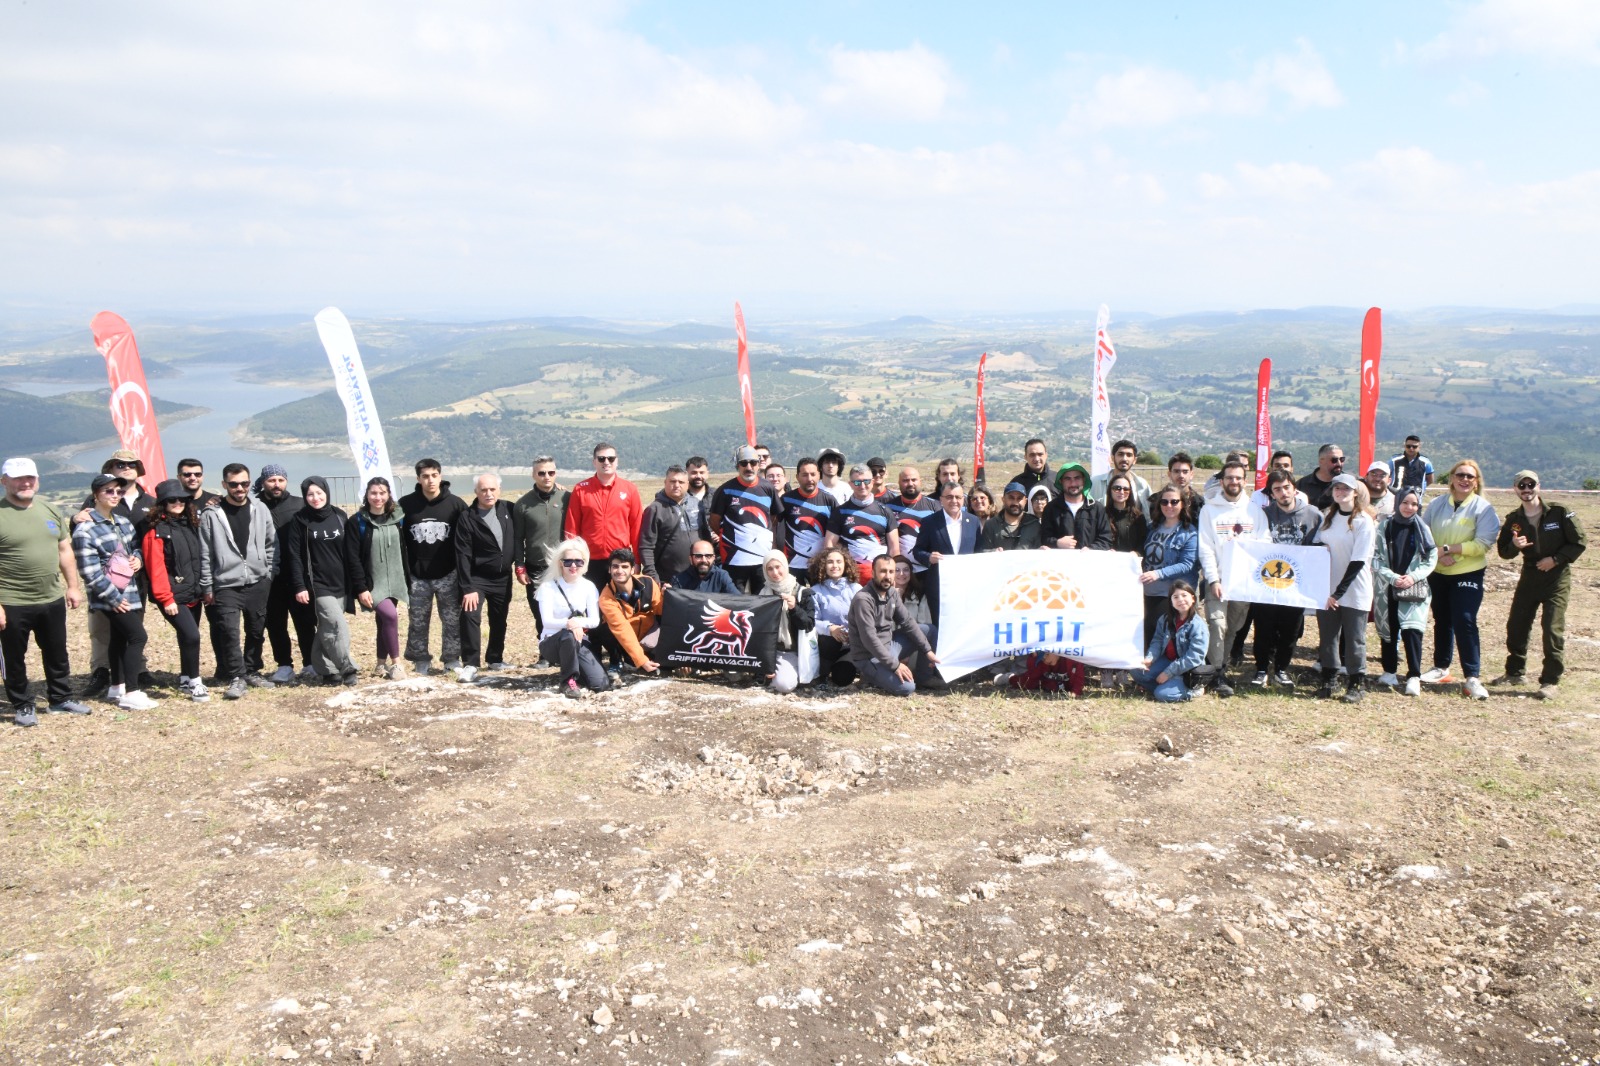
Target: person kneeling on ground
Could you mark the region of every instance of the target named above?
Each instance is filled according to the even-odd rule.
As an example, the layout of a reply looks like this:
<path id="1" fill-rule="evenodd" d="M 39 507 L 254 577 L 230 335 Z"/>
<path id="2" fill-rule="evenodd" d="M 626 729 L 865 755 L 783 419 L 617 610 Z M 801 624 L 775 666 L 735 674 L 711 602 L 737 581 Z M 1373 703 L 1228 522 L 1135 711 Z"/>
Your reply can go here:
<path id="1" fill-rule="evenodd" d="M 774 674 L 767 678 L 771 690 L 780 693 L 792 693 L 799 683 L 798 664 L 798 650 L 800 642 L 807 639 L 815 625 L 815 608 L 811 590 L 801 586 L 790 570 L 786 553 L 774 549 L 766 555 L 763 567 L 764 585 L 758 596 L 779 598 L 784 606 L 780 615 L 778 634 L 778 654 Z"/>
<path id="2" fill-rule="evenodd" d="M 873 560 L 872 582 L 856 593 L 849 611 L 850 646 L 846 655 L 867 682 L 891 695 L 906 696 L 915 691 L 919 680 L 926 686 L 932 680 L 932 669 L 939 661 L 921 626 L 912 620 L 894 587 L 894 560 L 885 554 Z M 912 669 L 902 661 L 913 649 L 922 651 L 921 677 L 914 677 Z"/>
<path id="3" fill-rule="evenodd" d="M 1173 580 L 1168 597 L 1169 609 L 1158 618 L 1154 636 L 1147 650 L 1144 669 L 1132 672 L 1132 680 L 1151 694 L 1157 702 L 1178 702 L 1192 698 L 1184 676 L 1205 663 L 1209 638 L 1205 620 L 1199 615 L 1193 587 L 1186 580 Z"/>
<path id="4" fill-rule="evenodd" d="M 599 611 L 613 639 L 622 649 L 634 667 L 644 673 L 657 673 L 660 665 L 649 658 L 648 651 L 656 646 L 663 603 L 663 594 L 660 582 L 641 572 L 635 572 L 635 558 L 631 550 L 618 547 L 608 557 L 609 580 L 598 600 Z"/>
<path id="5" fill-rule="evenodd" d="M 597 589 L 583 576 L 589 564 L 589 549 L 581 537 L 561 541 L 552 552 L 546 577 L 536 594 L 543 626 L 539 647 L 540 661 L 558 665 L 560 670 L 560 689 L 563 695 L 576 699 L 582 695 L 582 690 L 605 691 L 611 683 L 589 639 L 589 632 L 601 624 Z"/>

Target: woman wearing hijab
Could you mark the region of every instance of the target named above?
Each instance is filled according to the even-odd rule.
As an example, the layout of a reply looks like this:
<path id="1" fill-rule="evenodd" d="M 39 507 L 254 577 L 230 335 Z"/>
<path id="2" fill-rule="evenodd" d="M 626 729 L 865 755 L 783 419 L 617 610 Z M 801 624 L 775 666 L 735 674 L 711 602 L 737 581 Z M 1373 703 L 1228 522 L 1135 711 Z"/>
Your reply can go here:
<path id="1" fill-rule="evenodd" d="M 1422 519 L 1438 548 L 1437 566 L 1429 577 L 1435 630 L 1433 667 L 1421 676 L 1421 684 L 1441 684 L 1451 682 L 1452 642 L 1460 653 L 1465 693 L 1473 699 L 1488 699 L 1488 693 L 1480 678 L 1481 654 L 1477 616 L 1483 597 L 1483 573 L 1487 565 L 1487 553 L 1497 542 L 1501 519 L 1481 493 L 1482 473 L 1474 460 L 1461 460 L 1454 465 L 1447 479 L 1448 491 L 1429 502 Z"/>
<path id="2" fill-rule="evenodd" d="M 1359 703 L 1364 696 L 1367 618 L 1373 603 L 1372 559 L 1377 531 L 1366 486 L 1352 475 L 1341 474 L 1334 478 L 1330 489 L 1331 501 L 1314 541 L 1329 549 L 1331 593 L 1323 607 L 1317 611 L 1322 679 L 1319 698 L 1331 699 L 1335 693 L 1338 666 L 1343 663 L 1348 679 L 1344 703 Z"/>
<path id="3" fill-rule="evenodd" d="M 540 636 L 539 661 L 558 665 L 560 670 L 559 688 L 563 695 L 575 699 L 581 698 L 584 690 L 605 691 L 610 685 L 610 679 L 596 656 L 589 632 L 602 624 L 598 589 L 584 577 L 591 556 L 586 542 L 578 537 L 560 541 L 552 550 L 545 578 L 538 586 L 536 596 L 543 628 Z"/>
<path id="4" fill-rule="evenodd" d="M 409 582 L 407 576 L 407 538 L 401 535 L 405 517 L 397 509 L 389 482 L 384 477 L 374 477 L 367 482 L 363 505 L 347 522 L 347 532 L 358 548 L 359 565 L 354 574 L 356 599 L 362 608 L 375 613 L 377 669 L 380 676 L 393 680 L 406 676 L 400 654 L 398 608 L 408 602 Z"/>
<path id="5" fill-rule="evenodd" d="M 194 702 L 210 699 L 200 675 L 201 636 L 199 626 L 204 604 L 200 588 L 201 566 L 201 543 L 198 530 L 199 519 L 191 492 L 176 478 L 159 483 L 154 494 L 158 505 L 149 513 L 149 526 L 142 542 L 142 556 L 145 561 L 150 593 L 176 634 L 180 655 L 180 687 Z"/>
<path id="6" fill-rule="evenodd" d="M 143 621 L 144 609 L 135 575 L 142 569 L 142 557 L 131 521 L 115 512 L 129 481 L 106 473 L 93 478 L 89 516 L 74 527 L 71 537 L 78 569 L 82 579 L 90 611 L 105 619 L 109 627 L 108 658 L 110 685 L 105 698 L 116 702 L 122 710 L 149 710 L 158 704 L 137 687 L 147 636 Z"/>
<path id="7" fill-rule="evenodd" d="M 777 598 L 783 603 L 778 632 L 778 654 L 775 672 L 769 679 L 769 686 L 775 693 L 792 693 L 798 685 L 798 645 L 805 633 L 814 627 L 815 617 L 811 590 L 801 586 L 791 572 L 785 552 L 774 550 L 766 555 L 763 565 L 764 585 L 757 596 Z"/>
<path id="8" fill-rule="evenodd" d="M 355 686 L 360 673 L 351 657 L 349 631 L 344 615 L 351 607 L 353 592 L 361 566 L 356 539 L 348 534 L 344 512 L 331 505 L 327 482 L 319 476 L 308 477 L 301 484 L 304 505 L 286 525 L 283 557 L 296 603 L 314 605 L 316 616 L 316 637 L 311 664 L 325 683 Z"/>
<path id="9" fill-rule="evenodd" d="M 1374 611 L 1380 642 L 1382 670 L 1379 683 L 1392 688 L 1398 686 L 1398 642 L 1404 645 L 1407 668 L 1404 692 L 1409 696 L 1421 695 L 1422 637 L 1426 627 L 1430 597 L 1428 578 L 1436 566 L 1437 550 L 1428 527 L 1417 517 L 1421 509 L 1420 488 L 1413 486 L 1402 488 L 1396 495 L 1393 513 L 1380 522 L 1373 560 L 1376 581 Z"/>

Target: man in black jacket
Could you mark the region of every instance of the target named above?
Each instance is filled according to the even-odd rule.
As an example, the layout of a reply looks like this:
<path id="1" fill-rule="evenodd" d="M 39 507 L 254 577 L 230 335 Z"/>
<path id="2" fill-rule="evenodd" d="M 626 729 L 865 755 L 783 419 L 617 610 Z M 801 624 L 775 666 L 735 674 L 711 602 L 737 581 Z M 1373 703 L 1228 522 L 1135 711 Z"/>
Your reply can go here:
<path id="1" fill-rule="evenodd" d="M 556 462 L 552 456 L 540 455 L 532 461 L 533 488 L 513 505 L 515 545 L 513 561 L 516 581 L 525 587 L 527 600 L 534 617 L 536 635 L 543 632 L 542 618 L 535 592 L 547 573 L 549 555 L 561 541 L 566 506 L 571 494 L 559 485 Z"/>
<path id="2" fill-rule="evenodd" d="M 1513 484 L 1522 505 L 1506 515 L 1498 535 L 1497 552 L 1503 560 L 1522 555 L 1522 566 L 1507 622 L 1505 674 L 1491 684 L 1523 685 L 1532 626 L 1536 615 L 1542 615 L 1543 658 L 1539 694 L 1543 699 L 1554 699 L 1564 670 L 1564 621 L 1571 588 L 1571 565 L 1586 551 L 1586 533 L 1567 507 L 1541 500 L 1538 474 L 1531 470 L 1518 471 Z"/>
<path id="3" fill-rule="evenodd" d="M 666 581 L 690 566 L 690 547 L 696 540 L 709 539 L 704 508 L 688 494 L 689 480 L 685 468 L 674 465 L 667 469 L 662 490 L 657 493 L 654 501 L 643 510 L 638 538 L 641 566 L 644 573 L 660 582 Z"/>
<path id="4" fill-rule="evenodd" d="M 1089 477 L 1088 472 L 1080 463 L 1064 464 L 1058 471 L 1056 482 L 1059 493 L 1046 507 L 1042 518 L 1042 548 L 1110 550 L 1113 542 L 1111 524 L 1103 506 L 1086 498 L 1084 493 Z"/>
<path id="5" fill-rule="evenodd" d="M 318 679 L 311 660 L 316 634 L 315 607 L 297 602 L 288 574 L 281 570 L 272 582 L 268 597 L 265 630 L 266 641 L 270 642 L 277 669 L 269 680 L 285 685 L 295 679 L 294 648 L 298 644 L 303 665 L 300 679 L 309 683 Z M 287 471 L 281 464 L 264 464 L 258 479 L 256 496 L 268 509 L 280 543 L 285 537 L 287 524 L 304 505 L 302 497 L 290 493 Z M 263 672 L 263 641 L 260 634 L 247 630 L 244 649 L 247 670 L 253 675 Z M 289 627 L 292 620 L 296 638 L 291 642 Z"/>
<path id="6" fill-rule="evenodd" d="M 468 505 L 450 491 L 450 483 L 442 479 L 442 467 L 436 459 L 424 458 L 415 465 L 417 484 L 415 490 L 399 500 L 405 519 L 405 535 L 410 537 L 408 560 L 409 598 L 408 636 L 404 655 L 419 676 L 430 671 L 429 635 L 433 606 L 436 601 L 441 625 L 441 658 L 445 669 L 460 668 L 460 622 L 461 600 L 455 537 L 457 525 Z"/>
<path id="7" fill-rule="evenodd" d="M 504 646 L 511 589 L 515 542 L 512 506 L 499 498 L 501 483 L 497 474 L 479 474 L 474 483 L 475 502 L 461 514 L 456 527 L 457 576 L 461 593 L 460 641 L 464 665 L 457 670 L 458 680 L 471 681 L 481 664 L 485 670 L 504 670 Z M 485 656 L 481 661 L 482 615 L 487 605 L 489 638 Z"/>

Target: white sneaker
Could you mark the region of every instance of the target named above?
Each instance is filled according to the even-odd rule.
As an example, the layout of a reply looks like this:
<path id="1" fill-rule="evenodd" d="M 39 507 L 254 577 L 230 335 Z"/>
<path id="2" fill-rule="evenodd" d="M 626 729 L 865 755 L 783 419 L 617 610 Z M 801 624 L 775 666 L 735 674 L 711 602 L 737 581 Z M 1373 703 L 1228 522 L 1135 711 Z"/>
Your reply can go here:
<path id="1" fill-rule="evenodd" d="M 1436 684 L 1446 681 L 1449 677 L 1449 673 L 1447 668 L 1440 668 L 1436 667 L 1425 672 L 1421 675 L 1420 680 L 1423 684 Z"/>
<path id="2" fill-rule="evenodd" d="M 1404 692 L 1405 696 L 1415 697 L 1421 695 L 1421 682 L 1419 677 L 1414 676 L 1407 679 L 1405 683 Z"/>
<path id="3" fill-rule="evenodd" d="M 201 678 L 193 678 L 188 681 L 184 688 L 193 702 L 204 702 L 209 700 L 209 694 Z"/>
<path id="4" fill-rule="evenodd" d="M 295 678 L 295 673 L 293 667 L 289 665 L 280 665 L 272 675 L 268 679 L 279 685 L 286 685 L 292 682 Z"/>
<path id="5" fill-rule="evenodd" d="M 1464 687 L 1465 694 L 1470 698 L 1477 700 L 1487 700 L 1488 692 L 1479 678 L 1472 677 L 1465 680 Z"/>
<path id="6" fill-rule="evenodd" d="M 1385 687 L 1394 688 L 1399 686 L 1400 682 L 1396 674 L 1390 672 L 1386 672 L 1381 674 L 1378 680 L 1378 684 Z"/>
<path id="7" fill-rule="evenodd" d="M 461 682 L 471 682 L 475 677 L 477 672 L 476 668 L 469 666 L 462 666 L 455 669 L 455 675 L 457 680 Z"/>
<path id="8" fill-rule="evenodd" d="M 125 692 L 118 700 L 118 705 L 120 709 L 128 711 L 144 711 L 152 709 L 158 706 L 156 702 L 139 690 Z"/>

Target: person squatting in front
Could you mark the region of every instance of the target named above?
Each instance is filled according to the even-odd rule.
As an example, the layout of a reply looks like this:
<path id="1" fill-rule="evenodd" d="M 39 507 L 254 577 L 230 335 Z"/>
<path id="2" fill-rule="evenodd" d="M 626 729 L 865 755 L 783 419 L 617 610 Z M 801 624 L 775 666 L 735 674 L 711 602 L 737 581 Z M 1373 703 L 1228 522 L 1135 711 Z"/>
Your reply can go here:
<path id="1" fill-rule="evenodd" d="M 915 692 L 919 684 L 929 688 L 934 678 L 933 667 L 940 662 L 923 628 L 912 619 L 894 586 L 894 558 L 881 554 L 872 562 L 872 581 L 857 591 L 850 604 L 848 629 L 850 641 L 846 656 L 866 682 L 891 695 L 907 696 Z M 921 652 L 921 659 L 915 671 L 906 661 L 915 652 Z"/>
<path id="2" fill-rule="evenodd" d="M 602 624 L 597 588 L 583 576 L 590 565 L 589 548 L 582 538 L 571 538 L 561 541 L 552 552 L 547 573 L 537 592 L 543 627 L 539 646 L 540 660 L 557 666 L 560 672 L 559 687 L 564 696 L 577 699 L 585 690 L 599 692 L 609 688 L 610 680 L 599 660 L 590 633 Z"/>
<path id="3" fill-rule="evenodd" d="M 1208 626 L 1199 611 L 1194 588 L 1184 579 L 1175 579 L 1170 582 L 1166 609 L 1157 619 L 1154 634 L 1147 648 L 1143 668 L 1131 672 L 1132 681 L 1159 702 L 1178 702 L 1190 699 L 1192 694 L 1186 678 L 1189 673 L 1205 665 L 1209 639 Z"/>

